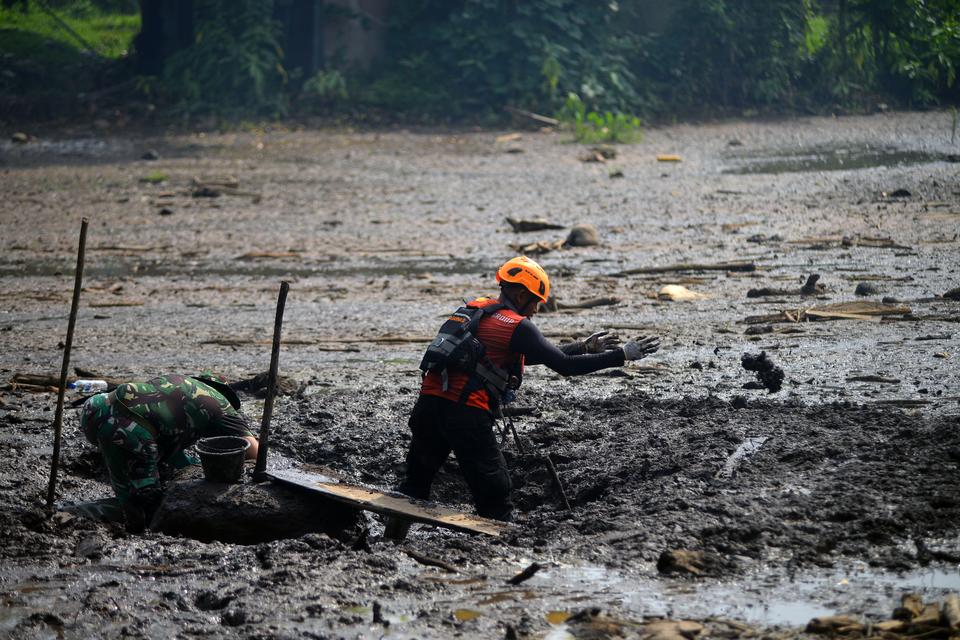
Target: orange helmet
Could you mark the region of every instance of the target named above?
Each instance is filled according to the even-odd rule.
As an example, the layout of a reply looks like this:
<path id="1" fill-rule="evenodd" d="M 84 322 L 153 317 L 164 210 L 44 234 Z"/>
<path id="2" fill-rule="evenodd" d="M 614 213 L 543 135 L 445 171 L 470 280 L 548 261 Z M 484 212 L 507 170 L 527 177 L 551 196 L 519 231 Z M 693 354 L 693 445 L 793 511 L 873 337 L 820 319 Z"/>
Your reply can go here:
<path id="1" fill-rule="evenodd" d="M 547 274 L 539 264 L 525 256 L 520 256 L 512 259 L 503 264 L 499 269 L 495 277 L 499 283 L 504 281 L 519 284 L 523 286 L 542 301 L 546 302 L 550 293 L 550 283 Z"/>

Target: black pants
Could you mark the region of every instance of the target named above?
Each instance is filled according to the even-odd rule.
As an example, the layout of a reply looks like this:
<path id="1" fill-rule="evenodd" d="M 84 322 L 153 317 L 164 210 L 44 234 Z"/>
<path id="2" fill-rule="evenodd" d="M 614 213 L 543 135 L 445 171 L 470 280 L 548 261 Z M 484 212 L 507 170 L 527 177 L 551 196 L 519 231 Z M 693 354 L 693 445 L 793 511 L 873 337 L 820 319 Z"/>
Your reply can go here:
<path id="1" fill-rule="evenodd" d="M 493 427 L 493 417 L 486 411 L 456 403 L 436 396 L 420 395 L 408 420 L 412 433 L 412 440 L 407 457 L 407 475 L 398 490 L 412 497 L 428 500 L 433 479 L 449 455 L 453 451 L 472 494 L 478 514 L 485 517 L 508 521 L 512 519 L 513 504 L 510 499 L 511 483 L 504 458 L 498 447 Z"/>

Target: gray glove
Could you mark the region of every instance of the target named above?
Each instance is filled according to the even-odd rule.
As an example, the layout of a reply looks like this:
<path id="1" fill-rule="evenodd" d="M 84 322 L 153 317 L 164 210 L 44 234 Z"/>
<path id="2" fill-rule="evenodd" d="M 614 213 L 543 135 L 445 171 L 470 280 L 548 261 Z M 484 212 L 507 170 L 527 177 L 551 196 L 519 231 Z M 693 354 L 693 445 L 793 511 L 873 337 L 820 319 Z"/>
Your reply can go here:
<path id="1" fill-rule="evenodd" d="M 660 347 L 660 339 L 656 336 L 642 336 L 639 340 L 631 341 L 624 344 L 622 348 L 624 354 L 625 360 L 630 361 L 641 359 L 658 351 Z"/>
<path id="2" fill-rule="evenodd" d="M 593 334 L 582 341 L 583 352 L 587 354 L 595 354 L 600 353 L 618 348 L 620 344 L 620 340 L 618 334 L 612 334 L 608 331 L 601 331 Z"/>

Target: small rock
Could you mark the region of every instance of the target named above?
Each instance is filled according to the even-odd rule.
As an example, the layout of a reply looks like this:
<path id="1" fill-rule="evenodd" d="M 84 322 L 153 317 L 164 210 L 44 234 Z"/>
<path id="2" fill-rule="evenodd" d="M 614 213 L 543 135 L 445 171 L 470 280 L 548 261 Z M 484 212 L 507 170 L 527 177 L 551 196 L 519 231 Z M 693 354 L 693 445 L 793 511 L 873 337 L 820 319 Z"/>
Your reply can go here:
<path id="1" fill-rule="evenodd" d="M 175 211 L 171 208 L 167 207 L 164 207 L 159 210 L 159 215 L 166 216 L 172 215 Z"/>
<path id="2" fill-rule="evenodd" d="M 18 144 L 24 144 L 28 143 L 30 139 L 29 135 L 23 132 L 15 132 L 11 137 L 11 141 Z"/>
<path id="3" fill-rule="evenodd" d="M 248 619 L 248 614 L 243 608 L 230 608 L 223 613 L 221 617 L 221 622 L 227 626 L 240 626 L 246 623 Z"/>
<path id="4" fill-rule="evenodd" d="M 743 146 L 743 142 L 738 139 L 732 139 L 727 142 L 728 146 L 732 147 L 736 147 Z"/>
<path id="5" fill-rule="evenodd" d="M 897 304 L 901 301 L 897 298 L 892 296 L 884 296 L 881 301 L 886 304 Z"/>
<path id="6" fill-rule="evenodd" d="M 887 197 L 892 198 L 907 198 L 912 196 L 912 193 L 906 189 L 900 188 L 889 193 L 883 194 Z"/>
<path id="7" fill-rule="evenodd" d="M 618 169 L 613 169 L 608 173 L 608 177 L 612 179 L 617 178 L 623 178 L 625 177 L 624 173 L 622 169 L 616 168 Z"/>
<path id="8" fill-rule="evenodd" d="M 784 237 L 779 234 L 775 234 L 768 236 L 764 234 L 755 234 L 747 239 L 748 242 L 757 243 L 776 243 L 784 241 Z"/>
<path id="9" fill-rule="evenodd" d="M 874 284 L 867 282 L 858 283 L 855 289 L 855 295 L 860 296 L 870 296 L 879 294 L 879 290 Z"/>
<path id="10" fill-rule="evenodd" d="M 204 590 L 199 593 L 194 600 L 195 606 L 202 611 L 209 611 L 223 609 L 233 600 L 233 596 L 229 595 L 221 595 L 209 590 Z"/>
<path id="11" fill-rule="evenodd" d="M 573 227 L 564 243 L 565 245 L 578 247 L 587 246 L 594 246 L 599 244 L 598 232 L 594 226 L 589 224 L 578 224 Z"/>
<path id="12" fill-rule="evenodd" d="M 191 195 L 195 198 L 216 198 L 222 195 L 220 191 L 207 185 L 203 185 L 193 191 Z"/>
<path id="13" fill-rule="evenodd" d="M 508 147 L 505 151 L 505 153 L 510 154 L 521 154 L 525 152 L 525 151 L 522 147 L 518 147 L 514 146 L 512 147 Z"/>
<path id="14" fill-rule="evenodd" d="M 689 366 L 689 368 L 703 371 L 703 364 L 698 361 L 693 361 Z"/>
<path id="15" fill-rule="evenodd" d="M 160 154 L 154 149 L 149 149 L 142 154 L 141 159 L 149 161 L 155 161 L 160 159 Z"/>

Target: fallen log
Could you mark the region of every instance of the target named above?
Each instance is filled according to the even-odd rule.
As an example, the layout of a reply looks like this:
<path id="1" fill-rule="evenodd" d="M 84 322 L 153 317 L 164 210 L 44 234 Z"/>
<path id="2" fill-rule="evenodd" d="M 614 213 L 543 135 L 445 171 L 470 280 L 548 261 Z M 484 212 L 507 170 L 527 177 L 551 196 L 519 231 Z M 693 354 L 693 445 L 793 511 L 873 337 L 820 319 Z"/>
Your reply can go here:
<path id="1" fill-rule="evenodd" d="M 609 297 L 603 297 L 593 298 L 574 303 L 567 303 L 556 300 L 552 309 L 548 305 L 547 310 L 569 310 L 588 309 L 603 306 L 613 306 L 619 304 L 622 300 L 618 297 L 607 296 Z"/>
<path id="2" fill-rule="evenodd" d="M 557 230 L 566 228 L 562 225 L 551 223 L 545 219 L 525 220 L 521 220 L 510 217 L 506 217 L 506 221 L 511 225 L 513 232 L 527 232 L 545 230 Z"/>
<path id="3" fill-rule="evenodd" d="M 799 322 L 819 320 L 846 319 L 873 321 L 879 321 L 888 316 L 905 316 L 911 314 L 911 308 L 903 305 L 869 301 L 855 301 L 830 304 L 792 310 L 784 310 L 778 313 L 749 316 L 742 321 L 747 324 L 768 324 L 782 322 Z"/>
<path id="4" fill-rule="evenodd" d="M 755 271 L 757 267 L 754 262 L 746 261 L 735 261 L 710 264 L 696 263 L 684 263 L 658 267 L 643 267 L 626 270 L 610 274 L 613 277 L 620 277 L 639 274 L 651 274 L 690 271 L 716 271 L 749 272 Z"/>
<path id="5" fill-rule="evenodd" d="M 798 289 L 787 289 L 771 288 L 767 287 L 750 289 L 747 293 L 748 298 L 775 296 L 811 296 L 825 291 L 824 285 L 818 283 L 820 276 L 819 274 L 810 274 L 804 285 Z"/>
<path id="6" fill-rule="evenodd" d="M 280 259 L 293 258 L 298 259 L 302 257 L 300 253 L 291 251 L 251 251 L 235 257 L 239 260 L 272 259 Z"/>

